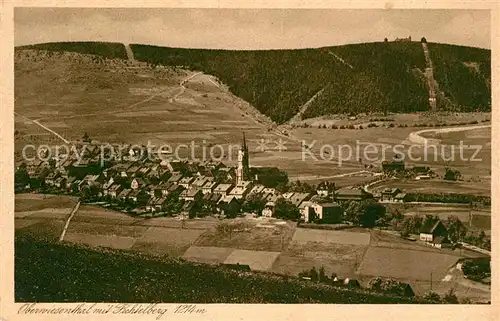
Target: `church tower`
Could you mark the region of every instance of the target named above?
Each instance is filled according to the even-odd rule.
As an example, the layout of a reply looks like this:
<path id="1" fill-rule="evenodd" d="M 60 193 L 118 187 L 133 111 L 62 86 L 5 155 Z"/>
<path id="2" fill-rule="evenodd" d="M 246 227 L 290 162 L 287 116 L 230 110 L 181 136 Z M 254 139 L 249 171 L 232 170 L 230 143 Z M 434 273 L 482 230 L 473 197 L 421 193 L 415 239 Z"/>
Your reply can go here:
<path id="1" fill-rule="evenodd" d="M 248 148 L 246 142 L 245 135 L 243 132 L 243 139 L 242 144 L 239 151 L 238 152 L 238 163 L 236 177 L 236 184 L 239 184 L 246 180 L 248 180 L 250 175 L 249 165 L 249 161 Z"/>

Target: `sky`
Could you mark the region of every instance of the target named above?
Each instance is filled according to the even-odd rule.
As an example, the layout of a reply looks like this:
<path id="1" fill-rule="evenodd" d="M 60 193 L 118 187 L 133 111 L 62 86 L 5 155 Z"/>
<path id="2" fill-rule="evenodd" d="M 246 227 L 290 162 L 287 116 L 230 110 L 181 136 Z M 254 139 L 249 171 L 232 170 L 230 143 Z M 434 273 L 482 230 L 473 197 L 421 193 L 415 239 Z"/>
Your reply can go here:
<path id="1" fill-rule="evenodd" d="M 411 35 L 415 41 L 425 36 L 428 41 L 486 48 L 490 49 L 490 15 L 488 10 L 475 10 L 365 9 L 193 9 L 186 8 L 144 9 L 126 8 L 122 9 L 84 8 L 15 8 L 14 16 L 15 46 L 30 44 L 61 41 L 103 41 L 148 44 L 163 46 L 187 48 L 235 49 L 239 50 L 311 48 L 356 43 L 382 41 L 386 37 L 390 40 Z"/>

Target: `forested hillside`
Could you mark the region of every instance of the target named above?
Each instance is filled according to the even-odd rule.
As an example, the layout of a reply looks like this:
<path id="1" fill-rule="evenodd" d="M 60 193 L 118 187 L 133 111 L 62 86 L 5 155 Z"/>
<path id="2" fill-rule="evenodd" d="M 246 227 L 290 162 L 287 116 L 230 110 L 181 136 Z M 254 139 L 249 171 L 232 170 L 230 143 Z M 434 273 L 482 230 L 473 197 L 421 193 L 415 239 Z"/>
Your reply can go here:
<path id="1" fill-rule="evenodd" d="M 482 111 L 491 110 L 491 73 L 490 50 L 442 44 L 429 44 L 429 51 L 435 67 L 434 75 L 446 97 L 450 99 L 455 106 L 456 110 L 464 111 L 466 112 L 480 110 Z"/>
<path id="2" fill-rule="evenodd" d="M 138 45 L 132 45 L 136 59 L 149 62 L 153 65 L 178 65 L 212 74 L 228 85 L 233 93 L 251 103 L 278 123 L 283 123 L 296 114 L 300 107 L 319 91 L 325 89 L 311 104 L 304 114 L 306 118 L 338 113 L 383 112 L 406 112 L 425 111 L 429 109 L 428 96 L 424 74 L 426 65 L 421 42 L 379 42 L 312 49 L 292 50 L 243 51 L 185 49 Z M 490 51 L 482 49 L 438 44 L 429 44 L 437 81 L 443 83 L 441 89 L 453 105 L 453 109 L 465 111 L 490 110 Z M 470 68 L 466 63 L 472 63 Z"/>
<path id="3" fill-rule="evenodd" d="M 108 58 L 115 58 L 126 59 L 127 57 L 125 45 L 121 43 L 99 42 L 55 42 L 53 43 L 47 43 L 32 45 L 18 47 L 18 49 L 31 49 L 36 50 L 59 51 L 64 51 L 96 55 Z"/>
<path id="4" fill-rule="evenodd" d="M 338 113 L 385 112 L 412 112 L 429 110 L 429 96 L 425 74 L 426 63 L 421 42 L 378 42 L 311 49 L 246 51 L 171 48 L 136 44 L 131 45 L 135 58 L 140 61 L 148 62 L 151 66 L 164 65 L 179 66 L 213 75 L 228 86 L 231 92 L 250 103 L 277 123 L 283 123 L 292 118 L 307 101 L 320 92 L 309 104 L 302 117 L 307 118 Z M 440 92 L 438 96 L 438 110 L 471 111 L 491 111 L 491 85 L 490 50 L 433 43 L 428 43 L 430 55 L 432 60 L 435 78 Z M 86 53 L 112 58 L 127 59 L 124 44 L 108 43 L 73 42 L 69 43 L 49 43 L 19 48 Z"/>

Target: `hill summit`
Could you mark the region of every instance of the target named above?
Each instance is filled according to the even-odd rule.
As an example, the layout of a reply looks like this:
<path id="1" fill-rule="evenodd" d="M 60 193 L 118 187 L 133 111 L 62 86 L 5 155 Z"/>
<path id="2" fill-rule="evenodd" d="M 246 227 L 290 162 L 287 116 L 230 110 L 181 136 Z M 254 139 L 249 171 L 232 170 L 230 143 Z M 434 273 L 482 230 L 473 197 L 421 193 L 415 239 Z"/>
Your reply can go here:
<path id="1" fill-rule="evenodd" d="M 131 44 L 130 48 L 136 60 L 146 62 L 153 68 L 159 65 L 179 67 L 199 71 L 216 76 L 221 82 L 225 83 L 234 94 L 254 105 L 258 110 L 280 124 L 295 118 L 309 118 L 332 114 L 351 114 L 375 112 L 392 112 L 401 113 L 434 110 L 445 110 L 461 112 L 491 111 L 491 50 L 428 42 L 423 37 L 421 41 L 405 41 L 365 43 L 311 49 L 238 51 L 230 50 L 187 49 Z M 70 51 L 123 59 L 132 56 L 123 44 L 113 43 L 70 42 L 33 45 L 17 48 L 62 51 Z"/>

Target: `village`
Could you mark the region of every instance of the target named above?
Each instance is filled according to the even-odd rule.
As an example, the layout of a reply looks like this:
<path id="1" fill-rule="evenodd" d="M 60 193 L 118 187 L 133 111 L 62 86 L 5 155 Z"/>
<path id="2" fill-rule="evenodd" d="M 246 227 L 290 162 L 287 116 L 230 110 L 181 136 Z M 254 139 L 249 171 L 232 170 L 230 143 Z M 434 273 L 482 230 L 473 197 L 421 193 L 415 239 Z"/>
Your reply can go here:
<path id="1" fill-rule="evenodd" d="M 368 187 L 388 179 L 411 176 L 414 181 L 434 179 L 436 175 L 429 167 L 417 166 L 407 170 L 402 160 L 384 161 L 380 170 L 374 170 L 372 182 L 367 184 L 336 189 L 335 182 L 325 181 L 317 185 L 310 185 L 299 181 L 289 182 L 286 174 L 277 168 L 266 168 L 250 167 L 248 147 L 243 133 L 243 138 L 236 167 L 229 167 L 219 161 L 196 162 L 185 160 L 160 161 L 146 158 L 137 159 L 134 149 L 127 149 L 114 161 L 100 162 L 105 155 L 101 155 L 99 146 L 90 142 L 87 137 L 82 144 L 86 152 L 81 159 L 65 155 L 47 160 L 19 161 L 16 167 L 16 193 L 37 192 L 45 194 L 62 194 L 78 196 L 81 202 L 94 204 L 133 215 L 147 218 L 167 216 L 177 217 L 182 220 L 210 216 L 222 219 L 234 218 L 244 214 L 295 221 L 313 228 L 321 228 L 342 229 L 353 225 L 371 228 L 376 227 L 398 231 L 403 238 L 415 240 L 414 234 L 422 242 L 436 248 L 456 246 L 465 237 L 466 225 L 457 220 L 454 231 L 449 233 L 442 220 L 434 215 L 405 217 L 399 210 L 387 206 L 397 204 L 418 204 L 424 202 L 448 203 L 472 207 L 474 201 L 490 202 L 484 198 L 465 197 L 461 195 L 436 195 L 407 193 L 395 187 L 370 191 Z M 482 231 L 480 237 L 475 235 L 468 238 L 471 247 L 477 245 L 487 252 L 491 245 L 486 245 Z M 450 170 L 447 174 L 460 175 Z"/>

